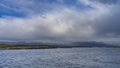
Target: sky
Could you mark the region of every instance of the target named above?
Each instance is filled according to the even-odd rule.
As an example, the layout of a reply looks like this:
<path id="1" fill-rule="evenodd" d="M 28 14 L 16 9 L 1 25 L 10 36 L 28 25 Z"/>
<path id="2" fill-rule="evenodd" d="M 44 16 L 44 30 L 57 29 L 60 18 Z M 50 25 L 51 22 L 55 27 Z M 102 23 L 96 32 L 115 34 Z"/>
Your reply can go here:
<path id="1" fill-rule="evenodd" d="M 0 1 L 0 40 L 5 40 L 30 41 L 56 41 L 63 42 L 67 41 L 71 42 L 76 41 L 88 41 L 111 42 L 115 43 L 116 42 L 120 42 L 120 0 L 4 0 Z"/>

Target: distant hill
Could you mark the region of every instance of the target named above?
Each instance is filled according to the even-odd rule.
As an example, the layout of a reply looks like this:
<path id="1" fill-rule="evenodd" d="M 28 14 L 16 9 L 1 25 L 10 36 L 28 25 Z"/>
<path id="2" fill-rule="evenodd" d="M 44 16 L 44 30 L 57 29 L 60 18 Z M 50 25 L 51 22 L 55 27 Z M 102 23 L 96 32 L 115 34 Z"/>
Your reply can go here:
<path id="1" fill-rule="evenodd" d="M 100 47 L 107 46 L 111 46 L 109 43 L 109 45 L 102 42 L 73 42 L 72 44 L 76 46 L 93 46 Z"/>
<path id="2" fill-rule="evenodd" d="M 106 44 L 102 42 L 58 42 L 60 43 L 56 42 L 17 42 L 11 41 L 13 42 L 9 41 L 5 42 L 4 40 L 4 42 L 0 42 L 0 50 L 2 50 L 6 49 L 4 50 L 9 49 L 42 49 L 57 48 L 75 48 L 90 47 L 105 47 L 112 48 L 110 47 L 115 48 L 120 48 L 120 46 L 118 46 Z"/>
<path id="3" fill-rule="evenodd" d="M 49 45 L 50 47 L 50 45 L 63 46 L 89 46 L 98 47 L 109 46 L 113 46 L 115 45 L 108 44 L 101 42 L 96 42 L 92 41 L 86 42 L 87 41 L 83 42 L 39 42 L 25 41 L 0 41 L 0 44 L 7 44 L 20 45 Z"/>

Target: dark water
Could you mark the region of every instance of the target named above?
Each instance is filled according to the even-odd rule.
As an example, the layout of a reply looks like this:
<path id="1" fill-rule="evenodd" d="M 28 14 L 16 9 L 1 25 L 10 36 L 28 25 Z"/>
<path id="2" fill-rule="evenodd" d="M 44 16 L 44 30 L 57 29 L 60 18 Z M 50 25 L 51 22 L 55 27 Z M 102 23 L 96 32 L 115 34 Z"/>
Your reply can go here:
<path id="1" fill-rule="evenodd" d="M 69 49 L 45 49 L 29 50 L 1 50 L 0 53 L 0 68 L 120 68 L 120 48 L 73 48 Z"/>

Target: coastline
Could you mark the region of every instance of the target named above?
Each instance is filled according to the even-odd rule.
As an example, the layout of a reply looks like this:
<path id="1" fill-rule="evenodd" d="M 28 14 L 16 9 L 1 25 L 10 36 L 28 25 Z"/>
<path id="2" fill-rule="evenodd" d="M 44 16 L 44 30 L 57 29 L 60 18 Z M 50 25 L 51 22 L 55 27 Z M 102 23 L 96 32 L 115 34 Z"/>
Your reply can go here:
<path id="1" fill-rule="evenodd" d="M 0 50 L 14 50 L 27 49 L 49 49 L 62 48 L 91 48 L 95 47 L 102 48 L 120 48 L 120 46 L 64 46 L 50 45 L 15 45 L 9 44 L 11 45 L 7 44 L 0 44 Z"/>

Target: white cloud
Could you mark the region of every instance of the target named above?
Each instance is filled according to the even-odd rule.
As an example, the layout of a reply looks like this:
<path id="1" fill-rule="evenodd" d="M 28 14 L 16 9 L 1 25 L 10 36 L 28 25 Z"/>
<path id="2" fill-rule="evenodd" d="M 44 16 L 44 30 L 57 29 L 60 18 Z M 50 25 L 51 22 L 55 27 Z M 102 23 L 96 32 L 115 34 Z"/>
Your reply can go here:
<path id="1" fill-rule="evenodd" d="M 29 16 L 25 18 L 19 18 L 9 17 L 1 18 L 0 21 L 0 29 L 1 29 L 0 33 L 0 37 L 4 39 L 15 40 L 48 40 L 65 41 L 84 41 L 101 40 L 105 40 L 109 38 L 110 40 L 109 34 L 111 37 L 111 34 L 115 36 L 112 37 L 118 36 L 115 34 L 119 34 L 116 29 L 120 28 L 117 26 L 118 24 L 119 26 L 118 22 L 115 22 L 117 25 L 113 25 L 114 23 L 115 20 L 119 20 L 118 21 L 120 20 L 115 18 L 117 17 L 118 18 L 119 16 L 115 14 L 120 14 L 120 13 L 115 11 L 120 11 L 115 9 L 118 8 L 116 4 L 115 5 L 111 4 L 107 5 L 96 1 L 95 2 L 88 0 L 78 0 L 81 2 L 85 5 L 92 7 L 90 10 L 82 10 L 74 8 L 63 6 L 60 8 L 59 6 L 58 8 L 48 12 L 42 14 L 38 13 L 36 14 L 32 14 Z M 108 21 L 111 20 L 113 21 Z M 115 27 L 117 28 L 114 28 Z M 115 30 L 117 31 L 114 31 Z"/>

